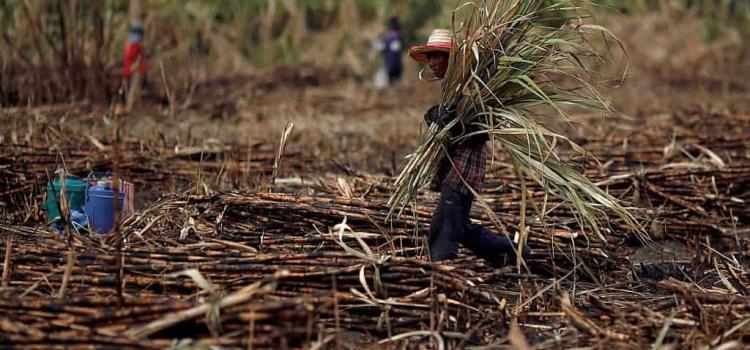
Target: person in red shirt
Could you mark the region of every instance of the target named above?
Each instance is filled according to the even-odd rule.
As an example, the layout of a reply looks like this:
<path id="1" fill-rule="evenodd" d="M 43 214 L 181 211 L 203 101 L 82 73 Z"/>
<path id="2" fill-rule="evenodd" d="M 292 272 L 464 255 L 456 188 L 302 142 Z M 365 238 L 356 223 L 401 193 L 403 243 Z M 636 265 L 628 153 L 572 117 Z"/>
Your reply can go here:
<path id="1" fill-rule="evenodd" d="M 137 72 L 140 77 L 142 82 L 145 84 L 146 80 L 146 72 L 145 57 L 142 45 L 144 29 L 141 23 L 136 22 L 132 24 L 125 48 L 124 55 L 123 76 L 127 81 L 131 80 L 136 69 L 134 66 L 137 65 Z"/>

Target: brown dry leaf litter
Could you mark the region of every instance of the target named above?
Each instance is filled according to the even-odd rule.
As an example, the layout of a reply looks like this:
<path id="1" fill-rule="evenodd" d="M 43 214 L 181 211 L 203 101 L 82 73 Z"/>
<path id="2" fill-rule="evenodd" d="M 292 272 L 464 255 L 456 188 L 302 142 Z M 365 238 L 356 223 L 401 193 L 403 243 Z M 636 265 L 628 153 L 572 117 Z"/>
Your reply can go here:
<path id="1" fill-rule="evenodd" d="M 538 207 L 529 206 L 527 216 L 534 219 L 537 210 L 547 212 L 543 220 L 529 220 L 530 270 L 492 269 L 468 254 L 443 266 L 426 263 L 424 241 L 435 196 L 422 193 L 418 209 L 411 208 L 394 222 L 384 223 L 389 179 L 356 171 L 336 176 L 279 178 L 278 188 L 285 193 L 192 191 L 163 197 L 124 222 L 124 303 L 117 305 L 115 282 L 116 267 L 109 237 L 74 236 L 75 258 L 64 299 L 57 298 L 67 261 L 66 240 L 33 223 L 35 215 L 10 198 L 41 198 L 30 194 L 46 182 L 43 172 L 57 163 L 55 150 L 30 146 L 2 147 L 3 200 L 11 203 L 1 228 L 4 286 L 0 295 L 0 340 L 32 348 L 158 348 L 215 345 L 230 348 L 310 348 L 351 348 L 366 344 L 454 348 L 480 344 L 509 348 L 527 342 L 536 348 L 591 347 L 636 349 L 668 346 L 740 348 L 750 340 L 750 275 L 747 258 L 749 251 L 750 148 L 744 131 L 750 127 L 749 115 L 683 111 L 659 120 L 665 124 L 624 125 L 625 133 L 592 136 L 585 145 L 602 163 L 580 162 L 588 175 L 627 205 L 640 208 L 639 215 L 656 241 L 651 248 L 641 248 L 619 221 L 610 222 L 606 243 L 584 233 L 562 203 L 545 201 L 542 188 L 528 187 Z M 232 149 L 211 151 L 212 159 L 176 154 L 172 151 L 127 144 L 121 167 L 136 183 L 158 185 L 164 179 L 180 179 L 195 187 L 197 169 L 204 169 L 206 182 L 216 181 L 217 172 L 224 174 L 224 186 L 247 175 L 247 171 L 229 172 L 231 162 L 222 160 Z M 512 233 L 517 231 L 520 191 L 516 177 L 498 154 L 484 197 Z M 91 148 L 63 151 L 69 170 L 84 172 L 94 164 L 106 166 L 107 161 Z M 236 154 L 237 166 L 269 174 L 275 156 L 272 149 L 254 152 L 252 159 Z M 313 166 L 302 155 L 286 154 L 283 163 L 303 174 Z M 476 209 L 472 218 L 489 226 L 489 218 Z M 712 127 L 724 132 L 704 132 Z"/>

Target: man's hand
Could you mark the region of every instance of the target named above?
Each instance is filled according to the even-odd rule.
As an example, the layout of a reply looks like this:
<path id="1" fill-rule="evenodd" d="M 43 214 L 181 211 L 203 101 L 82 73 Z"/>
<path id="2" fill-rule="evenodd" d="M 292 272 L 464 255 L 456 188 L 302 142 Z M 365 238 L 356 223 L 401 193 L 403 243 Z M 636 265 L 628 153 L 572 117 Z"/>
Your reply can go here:
<path id="1" fill-rule="evenodd" d="M 439 105 L 435 105 L 431 107 L 430 107 L 424 116 L 424 119 L 428 126 L 432 124 L 437 122 L 439 119 Z"/>
<path id="2" fill-rule="evenodd" d="M 435 105 L 428 110 L 424 116 L 424 118 L 427 124 L 430 125 L 434 123 L 438 125 L 439 129 L 444 127 L 455 118 L 455 112 L 454 108 L 440 108 L 440 105 Z"/>

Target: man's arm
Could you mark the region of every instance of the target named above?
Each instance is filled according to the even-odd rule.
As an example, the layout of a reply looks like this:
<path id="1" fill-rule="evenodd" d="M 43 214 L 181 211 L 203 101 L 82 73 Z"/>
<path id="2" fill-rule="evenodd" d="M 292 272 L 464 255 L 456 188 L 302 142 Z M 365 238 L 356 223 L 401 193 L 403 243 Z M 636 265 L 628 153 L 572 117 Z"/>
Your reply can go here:
<path id="1" fill-rule="evenodd" d="M 437 124 L 439 129 L 442 129 L 457 117 L 455 110 L 455 105 L 451 104 L 446 108 L 440 108 L 440 105 L 433 106 L 425 113 L 424 118 L 428 126 L 430 126 L 434 123 Z M 471 145 L 476 145 L 483 144 L 490 139 L 488 133 L 481 133 L 467 138 L 461 143 Z M 452 137 L 457 137 L 475 131 L 476 127 L 468 128 L 464 125 L 459 123 L 452 127 L 449 133 Z"/>

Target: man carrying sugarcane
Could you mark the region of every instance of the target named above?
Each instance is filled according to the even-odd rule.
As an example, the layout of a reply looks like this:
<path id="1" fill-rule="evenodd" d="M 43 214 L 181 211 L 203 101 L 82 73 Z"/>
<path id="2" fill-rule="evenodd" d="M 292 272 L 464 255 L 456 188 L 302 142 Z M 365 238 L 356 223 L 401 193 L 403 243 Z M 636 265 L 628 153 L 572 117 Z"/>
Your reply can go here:
<path id="1" fill-rule="evenodd" d="M 458 256 L 459 243 L 488 262 L 491 266 L 499 267 L 516 260 L 515 245 L 505 237 L 493 234 L 481 226 L 470 222 L 470 211 L 474 198 L 474 194 L 480 192 L 484 185 L 487 150 L 485 145 L 488 140 L 487 133 L 477 133 L 476 135 L 467 137 L 458 143 L 447 145 L 448 156 L 440 165 L 430 188 L 441 193 L 439 202 L 433 214 L 430 227 L 429 242 L 430 257 L 433 262 L 453 259 Z M 453 45 L 453 34 L 449 29 L 435 29 L 431 34 L 426 45 L 412 47 L 408 53 L 415 61 L 428 66 L 437 79 L 443 79 L 446 74 Z M 443 106 L 437 105 L 430 108 L 424 117 L 428 125 L 435 124 L 442 128 L 455 118 L 455 106 Z M 454 138 L 471 134 L 473 130 L 456 125 L 449 131 Z M 529 248 L 524 248 L 524 255 L 528 254 Z"/>
<path id="2" fill-rule="evenodd" d="M 467 222 L 473 197 L 484 184 L 485 140 L 474 138 L 479 135 L 492 135 L 493 142 L 501 146 L 521 182 L 531 177 L 549 195 L 560 198 L 574 213 L 578 225 L 596 235 L 598 241 L 607 242 L 600 225 L 612 212 L 644 243 L 650 239 L 629 209 L 622 206 L 619 201 L 571 166 L 556 152 L 556 145 L 562 141 L 581 154 L 587 153 L 562 134 L 548 128 L 552 117 L 560 121 L 570 121 L 563 108 L 572 107 L 608 113 L 612 109 L 596 90 L 594 60 L 582 60 L 581 57 L 607 58 L 595 37 L 611 37 L 610 31 L 599 25 L 581 24 L 591 10 L 566 0 L 524 1 L 489 0 L 472 2 L 473 6 L 461 8 L 467 18 L 453 18 L 462 41 L 454 40 L 453 31 L 435 30 L 426 45 L 412 48 L 409 53 L 417 61 L 430 66 L 436 77 L 443 79 L 440 105 L 426 114 L 431 131 L 411 156 L 394 183 L 393 192 L 389 201 L 390 214 L 405 207 L 424 184 L 424 176 L 436 177 L 442 193 L 440 202 L 433 217 L 430 236 L 431 258 L 439 260 L 455 257 L 459 242 L 496 266 L 513 257 L 513 244 L 507 239 L 492 235 Z M 521 230 L 519 251 L 526 252 L 525 240 L 529 237 Z M 556 111 L 552 116 L 543 115 L 541 106 Z M 525 211 L 525 189 L 521 195 L 521 209 Z M 524 211 L 519 227 L 525 226 Z"/>

